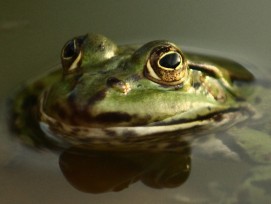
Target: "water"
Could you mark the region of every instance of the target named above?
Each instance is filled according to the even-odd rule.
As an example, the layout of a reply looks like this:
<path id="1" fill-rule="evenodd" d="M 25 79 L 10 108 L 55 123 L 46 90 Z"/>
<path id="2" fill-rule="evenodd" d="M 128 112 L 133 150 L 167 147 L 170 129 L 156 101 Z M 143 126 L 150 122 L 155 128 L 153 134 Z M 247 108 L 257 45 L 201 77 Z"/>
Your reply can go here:
<path id="1" fill-rule="evenodd" d="M 271 3 L 267 1 L 256 2 L 251 0 L 230 1 L 185 1 L 173 0 L 168 2 L 162 1 L 118 1 L 113 3 L 109 1 L 47 1 L 37 3 L 36 1 L 20 2 L 12 0 L 8 2 L 3 2 L 0 9 L 0 37 L 1 44 L 0 53 L 1 57 L 0 76 L 2 84 L 0 88 L 1 113 L 5 111 L 4 101 L 21 82 L 39 75 L 59 62 L 59 52 L 64 43 L 72 37 L 89 32 L 101 33 L 120 43 L 142 43 L 156 39 L 168 39 L 186 47 L 211 50 L 231 56 L 235 59 L 247 61 L 257 78 L 270 77 L 270 64 L 271 42 L 270 9 Z M 50 151 L 34 151 L 23 146 L 16 138 L 11 139 L 10 135 L 5 127 L 6 116 L 1 114 L 0 165 L 0 203 L 82 203 L 212 203 L 225 203 L 225 199 L 237 191 L 238 186 L 253 167 L 246 161 L 236 161 L 236 155 L 229 154 L 227 158 L 218 156 L 214 157 L 201 154 L 203 150 L 192 144 L 190 148 L 191 162 L 189 166 L 189 175 L 183 173 L 185 182 L 174 183 L 177 187 L 157 189 L 153 187 L 161 185 L 161 178 L 155 176 L 170 167 L 170 160 L 176 161 L 177 155 L 163 155 L 149 156 L 154 163 L 143 176 L 141 171 L 144 164 L 135 155 L 133 163 L 137 167 L 129 170 L 126 176 L 119 178 L 125 180 L 122 191 L 105 193 L 93 194 L 94 190 L 90 193 L 79 191 L 83 188 L 72 182 L 75 178 L 70 178 L 63 167 L 68 166 L 74 157 L 68 153 L 60 155 Z M 123 161 L 122 166 L 128 166 L 126 158 L 116 154 L 114 158 Z M 83 161 L 98 163 L 95 153 L 91 161 L 88 157 Z M 114 177 L 119 172 L 125 171 L 116 167 Z M 270 110 L 270 106 L 266 105 L 265 110 Z M 148 185 L 141 183 L 144 179 Z M 157 181 L 156 186 L 152 181 Z M 104 189 L 109 189 L 108 184 Z M 183 168 L 188 165 L 181 165 Z"/>

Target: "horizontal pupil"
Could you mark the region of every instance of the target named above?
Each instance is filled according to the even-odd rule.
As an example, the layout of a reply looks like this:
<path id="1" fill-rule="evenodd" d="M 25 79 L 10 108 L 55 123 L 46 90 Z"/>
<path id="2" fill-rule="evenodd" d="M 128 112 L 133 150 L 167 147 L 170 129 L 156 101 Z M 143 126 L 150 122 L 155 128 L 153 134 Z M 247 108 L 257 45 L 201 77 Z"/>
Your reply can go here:
<path id="1" fill-rule="evenodd" d="M 64 50 L 64 57 L 67 58 L 74 56 L 75 52 L 75 49 L 73 40 L 72 40 L 70 41 L 69 41 Z"/>
<path id="2" fill-rule="evenodd" d="M 162 57 L 159 62 L 161 66 L 165 67 L 166 68 L 170 68 L 174 69 L 179 65 L 181 60 L 180 61 L 180 57 L 179 54 L 175 53 L 170 53 L 172 54 L 168 54 Z"/>

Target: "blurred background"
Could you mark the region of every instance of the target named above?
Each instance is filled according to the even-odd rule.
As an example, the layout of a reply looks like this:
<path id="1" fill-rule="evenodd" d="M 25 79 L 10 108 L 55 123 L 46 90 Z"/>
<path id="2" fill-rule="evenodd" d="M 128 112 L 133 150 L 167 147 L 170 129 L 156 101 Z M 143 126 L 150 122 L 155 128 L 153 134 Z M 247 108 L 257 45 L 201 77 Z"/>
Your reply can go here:
<path id="1" fill-rule="evenodd" d="M 32 0 L 24 1 L 9 0 L 1 2 L 0 13 L 0 101 L 3 102 L 19 84 L 26 80 L 39 75 L 60 63 L 59 57 L 61 48 L 67 40 L 75 36 L 90 32 L 103 34 L 119 44 L 140 43 L 158 39 L 167 39 L 188 49 L 203 50 L 207 49 L 211 52 L 229 56 L 235 59 L 242 59 L 253 66 L 258 68 L 252 72 L 256 75 L 270 74 L 271 40 L 270 36 L 271 30 L 271 1 L 265 0 L 258 1 L 248 0 L 227 0 L 222 1 L 212 0 L 172 0 L 168 1 L 158 0 L 115 1 L 109 0 L 60 0 L 36 1 Z M 58 156 L 48 152 L 43 158 L 27 150 L 20 150 L 13 146 L 9 146 L 3 140 L 1 149 L 2 159 L 9 164 L 0 169 L 0 203 L 48 203 L 131 203 L 186 203 L 177 198 L 179 192 L 193 192 L 197 183 L 197 178 L 206 177 L 201 172 L 208 172 L 208 167 L 203 163 L 195 163 L 194 166 L 202 166 L 201 170 L 193 173 L 191 178 L 195 183 L 183 189 L 155 191 L 138 183 L 121 194 L 110 194 L 95 196 L 81 193 L 73 189 L 64 179 L 58 167 Z M 1 127 L 1 134 L 6 135 L 3 124 Z M 202 185 L 200 193 L 204 195 L 204 185 Z M 17 159 L 8 162 L 12 155 Z M 235 164 L 232 168 L 240 169 Z M 4 115 L 1 122 L 5 122 Z M 145 196 L 144 200 L 140 196 Z M 221 177 L 223 172 L 221 168 Z"/>

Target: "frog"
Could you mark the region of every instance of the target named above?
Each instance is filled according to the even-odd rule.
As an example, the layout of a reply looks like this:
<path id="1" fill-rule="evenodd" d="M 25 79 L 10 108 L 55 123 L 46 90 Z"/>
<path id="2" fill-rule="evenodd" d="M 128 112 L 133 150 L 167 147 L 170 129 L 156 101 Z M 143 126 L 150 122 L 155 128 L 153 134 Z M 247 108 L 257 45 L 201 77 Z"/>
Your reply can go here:
<path id="1" fill-rule="evenodd" d="M 269 132 L 266 127 L 258 126 L 258 130 L 243 128 L 242 124 L 249 120 L 259 122 L 260 115 L 254 105 L 261 102 L 259 97 L 264 87 L 258 85 L 255 92 L 255 77 L 245 66 L 233 60 L 223 57 L 191 52 L 184 52 L 175 44 L 166 40 L 155 40 L 142 45 L 118 45 L 103 35 L 89 33 L 70 39 L 63 47 L 60 54 L 61 66 L 39 78 L 28 82 L 18 90 L 10 102 L 11 112 L 10 126 L 23 142 L 31 146 L 66 148 L 73 146 L 86 149 L 154 151 L 177 151 L 184 141 L 190 141 L 197 137 L 210 134 L 215 131 L 229 130 L 229 135 L 244 152 L 254 161 L 263 164 L 263 168 L 270 168 L 270 151 L 268 147 L 270 140 Z M 254 137 L 242 137 L 243 133 L 250 133 L 255 131 L 264 139 L 256 141 Z M 270 174 L 265 174 L 265 180 L 270 180 Z M 254 151 L 260 146 L 262 151 Z M 249 185 L 244 183 L 243 188 Z M 254 179 L 260 174 L 256 173 Z M 250 185 L 247 189 L 253 189 Z"/>
<path id="2" fill-rule="evenodd" d="M 192 132 L 205 132 L 220 127 L 227 127 L 243 120 L 255 114 L 253 109 L 246 101 L 247 90 L 254 80 L 253 74 L 240 64 L 223 58 L 192 54 L 188 53 L 184 54 L 178 46 L 171 42 L 164 40 L 151 41 L 141 46 L 131 45 L 119 46 L 105 36 L 97 34 L 87 34 L 82 36 L 72 38 L 64 46 L 61 52 L 61 60 L 62 68 L 51 72 L 40 78 L 30 82 L 21 89 L 13 101 L 13 127 L 23 134 L 33 134 L 27 124 L 33 122 L 32 126 L 37 127 L 44 136 L 59 143 L 74 145 L 89 145 L 97 143 L 124 146 L 123 144 L 133 147 L 138 143 L 142 144 L 146 138 L 149 143 L 156 142 L 156 138 L 166 143 L 162 146 L 170 146 L 171 140 L 154 136 L 160 134 L 178 132 L 188 136 Z M 38 140 L 36 135 L 30 138 Z M 158 140 L 156 144 L 162 144 Z"/>

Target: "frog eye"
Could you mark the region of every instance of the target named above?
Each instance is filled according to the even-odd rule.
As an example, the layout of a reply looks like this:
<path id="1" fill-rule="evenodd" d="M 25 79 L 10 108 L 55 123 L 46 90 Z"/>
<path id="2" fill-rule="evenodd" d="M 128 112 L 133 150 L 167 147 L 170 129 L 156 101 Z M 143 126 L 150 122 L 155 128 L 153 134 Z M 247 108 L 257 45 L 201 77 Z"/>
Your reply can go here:
<path id="1" fill-rule="evenodd" d="M 73 57 L 76 53 L 76 47 L 75 40 L 71 40 L 67 42 L 63 49 L 63 53 L 62 57 L 66 59 L 69 58 Z"/>
<path id="2" fill-rule="evenodd" d="M 172 45 L 165 45 L 160 47 L 153 49 L 148 60 L 147 61 L 144 71 L 144 75 L 149 79 L 155 82 L 160 84 L 171 85 L 178 85 L 182 83 L 186 79 L 187 71 L 187 64 L 185 59 L 183 55 L 179 49 Z"/>
<path id="3" fill-rule="evenodd" d="M 182 61 L 182 59 L 180 55 L 181 54 L 176 53 L 172 52 L 174 53 L 168 53 L 161 57 L 161 59 L 159 61 L 160 66 L 166 68 L 170 69 L 174 69 L 178 67 L 178 65 L 180 65 Z"/>
<path id="4" fill-rule="evenodd" d="M 72 71 L 76 70 L 76 68 L 80 67 L 82 56 L 82 45 L 84 41 L 85 37 L 86 36 L 80 36 L 68 41 L 64 46 L 62 50 L 61 55 L 62 66 L 64 70 L 64 73 L 69 73 Z"/>

